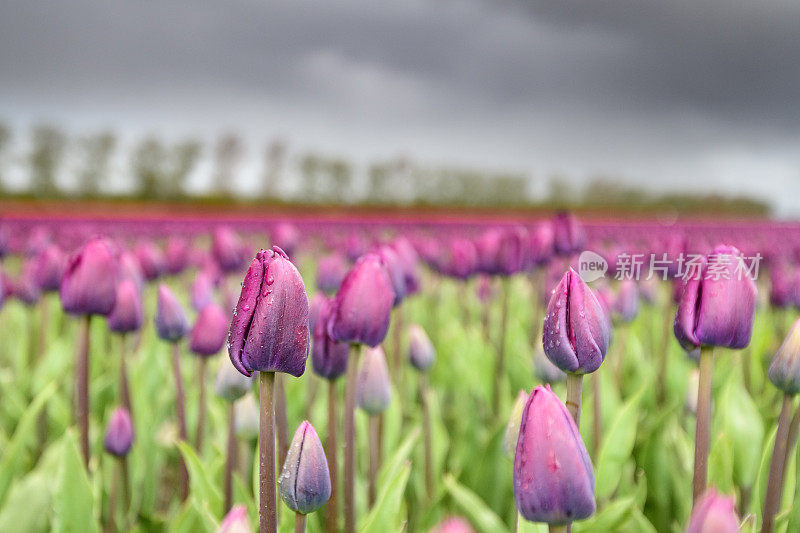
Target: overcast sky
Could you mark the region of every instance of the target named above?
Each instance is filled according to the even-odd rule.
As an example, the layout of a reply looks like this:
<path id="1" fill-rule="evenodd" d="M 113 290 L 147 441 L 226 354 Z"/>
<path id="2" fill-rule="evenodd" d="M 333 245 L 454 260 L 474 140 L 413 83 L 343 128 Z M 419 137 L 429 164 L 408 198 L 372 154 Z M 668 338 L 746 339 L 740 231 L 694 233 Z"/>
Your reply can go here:
<path id="1" fill-rule="evenodd" d="M 169 135 L 197 134 L 207 136 L 229 129 L 240 131 L 251 143 L 263 143 L 277 134 L 288 139 L 293 149 L 313 148 L 362 160 L 404 154 L 427 163 L 476 165 L 525 172 L 538 180 L 559 172 L 579 183 L 594 175 L 611 175 L 658 190 L 684 189 L 749 194 L 772 201 L 781 215 L 800 216 L 800 1 L 674 0 L 494 0 L 310 1 L 226 0 L 71 0 L 67 2 L 6 0 L 0 3 L 0 118 L 24 126 L 45 118 L 77 131 L 109 126 L 132 135 L 153 131 Z"/>

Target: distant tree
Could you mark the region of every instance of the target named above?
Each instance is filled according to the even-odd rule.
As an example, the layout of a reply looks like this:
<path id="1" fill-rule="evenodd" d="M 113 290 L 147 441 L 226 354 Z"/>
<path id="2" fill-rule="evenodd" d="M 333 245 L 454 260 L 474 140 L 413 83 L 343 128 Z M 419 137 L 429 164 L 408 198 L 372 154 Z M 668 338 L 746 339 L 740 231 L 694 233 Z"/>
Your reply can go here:
<path id="1" fill-rule="evenodd" d="M 309 152 L 302 156 L 300 163 L 300 170 L 302 178 L 300 197 L 301 201 L 317 201 L 319 194 L 319 174 L 322 167 L 322 161 L 320 157 L 313 153 Z"/>
<path id="2" fill-rule="evenodd" d="M 0 122 L 0 192 L 5 190 L 4 172 L 5 170 L 5 155 L 11 142 L 12 136 L 12 129 L 6 124 Z"/>
<path id="3" fill-rule="evenodd" d="M 216 144 L 214 152 L 215 168 L 213 180 L 213 191 L 217 194 L 229 196 L 234 190 L 234 174 L 244 154 L 244 146 L 242 140 L 235 134 L 229 133 L 220 137 Z"/>
<path id="4" fill-rule="evenodd" d="M 97 195 L 102 180 L 108 177 L 111 157 L 117 142 L 115 134 L 109 130 L 81 139 L 79 143 L 83 153 L 83 161 L 82 166 L 78 173 L 78 183 L 80 195 L 88 196 Z"/>
<path id="5" fill-rule="evenodd" d="M 168 177 L 167 189 L 166 194 L 171 197 L 179 197 L 185 194 L 186 181 L 198 162 L 201 153 L 202 147 L 201 143 L 195 139 L 187 139 L 180 142 L 172 148 L 171 152 L 172 165 Z"/>
<path id="6" fill-rule="evenodd" d="M 138 182 L 138 191 L 141 196 L 147 198 L 153 198 L 165 196 L 164 184 L 166 173 L 167 152 L 162 141 L 153 135 L 141 140 L 134 150 L 131 160 L 132 170 Z"/>
<path id="7" fill-rule="evenodd" d="M 287 149 L 286 142 L 278 138 L 270 142 L 265 149 L 265 165 L 263 195 L 266 197 L 275 197 L 276 188 L 285 165 Z"/>
<path id="8" fill-rule="evenodd" d="M 29 157 L 31 182 L 32 189 L 35 193 L 47 196 L 53 196 L 58 192 L 56 181 L 58 172 L 67 144 L 67 136 L 59 129 L 50 125 L 36 125 L 33 130 L 32 141 L 33 147 Z"/>
<path id="9" fill-rule="evenodd" d="M 340 202 L 350 197 L 349 196 L 351 187 L 352 171 L 352 165 L 347 161 L 340 158 L 334 158 L 329 161 L 327 167 L 330 180 L 328 190 L 332 192 L 327 199 Z"/>

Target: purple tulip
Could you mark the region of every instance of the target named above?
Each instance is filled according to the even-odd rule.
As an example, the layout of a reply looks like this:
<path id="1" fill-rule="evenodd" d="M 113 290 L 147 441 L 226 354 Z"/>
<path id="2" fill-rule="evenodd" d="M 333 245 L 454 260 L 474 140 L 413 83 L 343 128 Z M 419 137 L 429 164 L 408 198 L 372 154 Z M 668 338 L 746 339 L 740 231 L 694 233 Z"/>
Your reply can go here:
<path id="1" fill-rule="evenodd" d="M 214 231 L 211 251 L 214 258 L 221 269 L 225 272 L 238 272 L 243 266 L 246 257 L 242 253 L 242 243 L 236 234 L 229 227 L 219 227 Z"/>
<path id="2" fill-rule="evenodd" d="M 108 318 L 108 326 L 111 331 L 122 333 L 136 331 L 141 328 L 143 321 L 143 308 L 141 294 L 138 288 L 133 281 L 126 279 L 120 282 L 117 288 L 116 302 L 112 311 Z"/>
<path id="3" fill-rule="evenodd" d="M 408 327 L 409 347 L 409 361 L 414 368 L 420 371 L 427 371 L 434 361 L 436 354 L 434 346 L 426 333 L 422 327 L 416 324 L 412 324 Z"/>
<path id="4" fill-rule="evenodd" d="M 134 433 L 133 426 L 129 412 L 123 407 L 117 407 L 112 414 L 105 432 L 104 447 L 107 452 L 118 457 L 123 457 L 127 455 L 131 448 L 134 440 Z"/>
<path id="5" fill-rule="evenodd" d="M 52 235 L 49 229 L 42 226 L 37 226 L 30 234 L 25 247 L 25 256 L 32 257 L 38 255 L 43 250 L 52 244 Z"/>
<path id="6" fill-rule="evenodd" d="M 166 285 L 160 284 L 158 292 L 157 305 L 155 319 L 156 329 L 159 337 L 164 340 L 171 342 L 176 342 L 185 336 L 188 330 L 188 323 L 184 311 L 177 299 Z"/>
<path id="7" fill-rule="evenodd" d="M 638 313 L 639 307 L 639 291 L 635 281 L 629 279 L 621 281 L 618 292 L 614 301 L 614 311 L 619 320 L 626 323 L 632 321 Z"/>
<path id="8" fill-rule="evenodd" d="M 475 246 L 477 254 L 477 270 L 485 274 L 494 275 L 500 273 L 500 269 L 497 263 L 498 253 L 501 237 L 501 230 L 492 228 L 485 231 L 475 242 Z"/>
<path id="9" fill-rule="evenodd" d="M 384 339 L 388 330 L 392 306 L 395 296 L 391 281 L 382 260 L 378 255 L 370 253 L 361 257 L 351 269 L 343 281 L 335 298 L 334 309 L 328 325 L 329 333 L 333 339 L 342 342 L 366 344 L 373 347 L 379 345 Z"/>
<path id="10" fill-rule="evenodd" d="M 581 250 L 585 244 L 586 238 L 584 230 L 575 217 L 569 213 L 565 212 L 560 212 L 553 218 L 554 245 L 555 251 L 560 255 L 570 255 Z"/>
<path id="11" fill-rule="evenodd" d="M 755 284 L 747 272 L 739 270 L 741 253 L 735 247 L 722 245 L 716 247 L 712 253 L 703 259 L 700 271 L 686 282 L 678 307 L 674 325 L 674 332 L 680 343 L 687 351 L 693 347 L 702 345 L 735 348 L 744 348 L 749 344 L 754 319 L 756 290 Z"/>
<path id="12" fill-rule="evenodd" d="M 554 251 L 554 234 L 551 222 L 543 222 L 534 227 L 530 232 L 530 258 L 531 266 L 540 266 L 545 264 L 552 258 Z"/>
<path id="13" fill-rule="evenodd" d="M 301 235 L 298 229 L 290 223 L 286 222 L 282 222 L 277 224 L 272 233 L 272 241 L 283 250 L 288 257 L 294 257 L 301 239 Z"/>
<path id="14" fill-rule="evenodd" d="M 779 389 L 787 394 L 794 395 L 800 392 L 800 319 L 798 319 L 792 327 L 774 357 L 768 371 L 768 376 L 771 382 Z"/>
<path id="15" fill-rule="evenodd" d="M 459 517 L 447 517 L 440 522 L 430 533 L 475 533 L 469 522 Z"/>
<path id="16" fill-rule="evenodd" d="M 193 353 L 203 356 L 211 356 L 217 354 L 222 348 L 225 343 L 228 331 L 228 316 L 217 304 L 209 304 L 202 309 L 190 333 L 190 348 Z"/>
<path id="17" fill-rule="evenodd" d="M 560 525 L 587 518 L 595 512 L 594 477 L 591 463 L 583 441 L 571 415 L 556 395 L 546 385 L 537 387 L 532 391 L 523 411 L 515 453 L 513 475 L 514 495 L 518 511 L 526 520 Z"/>
<path id="18" fill-rule="evenodd" d="M 567 373 L 582 374 L 594 372 L 604 360 L 610 340 L 611 328 L 607 314 L 592 291 L 571 267 L 564 275 L 552 295 L 545 314 L 543 333 L 543 347 L 545 353 L 552 363 Z"/>
<path id="19" fill-rule="evenodd" d="M 135 247 L 133 252 L 140 265 L 140 268 L 146 280 L 151 281 L 155 280 L 161 276 L 165 268 L 165 262 L 161 251 L 151 242 L 141 242 Z"/>
<path id="20" fill-rule="evenodd" d="M 462 238 L 454 238 L 443 249 L 443 253 L 439 260 L 439 270 L 443 273 L 458 279 L 464 280 L 469 278 L 475 273 L 478 266 L 478 257 L 476 247 L 472 241 Z"/>
<path id="21" fill-rule="evenodd" d="M 33 259 L 29 259 L 25 263 L 20 274 L 11 287 L 13 296 L 18 300 L 23 303 L 30 306 L 36 304 L 40 298 L 41 292 L 35 278 L 35 271 L 36 265 Z"/>
<path id="22" fill-rule="evenodd" d="M 345 373 L 349 354 L 349 344 L 345 342 L 337 342 L 329 335 L 327 326 L 333 310 L 333 299 L 323 298 L 315 300 L 316 308 L 316 320 L 312 327 L 313 338 L 312 357 L 313 368 L 316 373 L 325 379 L 334 380 Z"/>
<path id="23" fill-rule="evenodd" d="M 195 311 L 199 312 L 213 301 L 214 282 L 211 276 L 205 271 L 201 271 L 197 272 L 190 288 L 190 298 L 192 307 Z"/>
<path id="24" fill-rule="evenodd" d="M 281 249 L 276 246 L 271 250 L 261 250 L 253 260 L 242 282 L 242 290 L 233 315 L 228 339 L 229 355 L 235 367 L 249 377 L 254 370 L 265 372 L 283 372 L 298 377 L 303 374 L 309 349 L 309 327 L 308 322 L 309 304 L 303 279 L 293 264 Z"/>
<path id="25" fill-rule="evenodd" d="M 186 240 L 173 236 L 168 240 L 164 256 L 166 271 L 172 275 L 177 275 L 184 271 L 188 265 L 190 248 Z"/>
<path id="26" fill-rule="evenodd" d="M 391 244 L 399 259 L 399 265 L 403 275 L 405 285 L 404 290 L 405 295 L 409 296 L 418 292 L 420 287 L 419 256 L 410 241 L 404 237 L 400 237 Z"/>
<path id="27" fill-rule="evenodd" d="M 318 289 L 324 292 L 335 293 L 338 289 L 347 272 L 348 268 L 344 258 L 340 255 L 336 253 L 324 257 L 319 260 L 317 270 L 316 284 Z"/>
<path id="28" fill-rule="evenodd" d="M 58 246 L 53 244 L 48 246 L 42 250 L 36 257 L 34 272 L 34 276 L 36 283 L 41 291 L 47 292 L 59 290 L 67 262 L 67 257 Z"/>
<path id="29" fill-rule="evenodd" d="M 770 304 L 774 307 L 784 308 L 791 304 L 791 277 L 788 267 L 782 264 L 776 264 L 770 271 Z"/>
<path id="30" fill-rule="evenodd" d="M 695 502 L 686 533 L 737 533 L 739 529 L 739 521 L 736 511 L 736 506 L 733 498 L 726 497 L 719 494 L 714 488 L 707 490 L 699 500 Z"/>
<path id="31" fill-rule="evenodd" d="M 243 396 L 252 389 L 254 380 L 252 376 L 248 377 L 244 375 L 235 368 L 228 359 L 223 358 L 215 380 L 214 390 L 217 395 L 230 402 L 234 402 Z"/>
<path id="32" fill-rule="evenodd" d="M 73 314 L 91 314 L 108 315 L 113 309 L 116 298 L 116 289 L 118 276 L 117 253 L 111 242 L 98 238 L 88 242 L 76 253 L 69 260 L 62 278 L 60 290 L 60 297 L 64 311 Z"/>
<path id="33" fill-rule="evenodd" d="M 362 236 L 355 232 L 351 232 L 348 236 L 344 243 L 346 257 L 351 261 L 354 262 L 366 252 L 366 245 Z"/>
<path id="34" fill-rule="evenodd" d="M 247 513 L 247 508 L 243 505 L 238 505 L 231 508 L 220 524 L 217 533 L 252 533 L 251 523 Z"/>
<path id="35" fill-rule="evenodd" d="M 496 263 L 499 273 L 507 276 L 515 274 L 528 267 L 530 259 L 530 239 L 527 230 L 519 226 L 504 229 L 501 233 L 498 245 Z"/>
<path id="36" fill-rule="evenodd" d="M 370 415 L 378 415 L 387 409 L 391 401 L 392 393 L 390 380 L 384 350 L 379 346 L 365 350 L 356 383 L 356 401 L 358 406 Z"/>
<path id="37" fill-rule="evenodd" d="M 331 483 L 327 460 L 320 440 L 314 428 L 308 421 L 304 421 L 298 428 L 291 443 L 278 483 L 281 498 L 292 511 L 303 514 L 307 514 L 316 511 L 328 501 L 331 495 Z"/>
<path id="38" fill-rule="evenodd" d="M 131 252 L 125 251 L 120 254 L 119 261 L 119 280 L 130 280 L 135 284 L 139 291 L 142 291 L 144 287 L 144 276 L 139 265 L 139 262 Z"/>

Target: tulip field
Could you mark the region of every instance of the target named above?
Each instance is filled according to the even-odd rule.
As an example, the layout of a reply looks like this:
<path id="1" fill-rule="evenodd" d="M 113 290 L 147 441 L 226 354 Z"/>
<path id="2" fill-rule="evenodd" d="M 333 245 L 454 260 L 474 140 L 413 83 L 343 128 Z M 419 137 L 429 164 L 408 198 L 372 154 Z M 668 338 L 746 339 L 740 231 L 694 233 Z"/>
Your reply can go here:
<path id="1" fill-rule="evenodd" d="M 800 464 L 797 444 L 800 421 L 800 226 L 791 223 L 693 220 L 612 220 L 561 213 L 527 219 L 391 220 L 339 217 L 82 219 L 27 216 L 0 220 L 0 532 L 247 532 L 335 532 L 542 533 L 800 531 Z"/>

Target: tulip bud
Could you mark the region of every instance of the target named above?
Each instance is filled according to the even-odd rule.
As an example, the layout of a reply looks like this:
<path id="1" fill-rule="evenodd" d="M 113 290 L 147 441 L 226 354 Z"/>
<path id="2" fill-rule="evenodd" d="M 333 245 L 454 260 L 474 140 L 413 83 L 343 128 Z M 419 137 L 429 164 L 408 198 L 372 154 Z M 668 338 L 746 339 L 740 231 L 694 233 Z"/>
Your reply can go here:
<path id="1" fill-rule="evenodd" d="M 345 254 L 350 261 L 354 262 L 366 252 L 366 246 L 363 236 L 357 233 L 353 232 L 348 235 L 345 241 Z"/>
<path id="2" fill-rule="evenodd" d="M 500 230 L 494 228 L 490 228 L 483 233 L 475 242 L 475 246 L 477 254 L 477 270 L 484 274 L 494 275 L 500 273 L 500 269 L 497 263 L 498 252 L 500 244 L 501 234 Z"/>
<path id="3" fill-rule="evenodd" d="M 40 252 L 37 256 L 34 271 L 34 277 L 40 290 L 48 292 L 51 291 L 56 291 L 60 288 L 61 282 L 67 263 L 67 257 L 57 245 L 49 245 Z"/>
<path id="4" fill-rule="evenodd" d="M 404 237 L 400 237 L 394 241 L 391 245 L 398 257 L 401 271 L 402 269 L 405 286 L 404 293 L 407 296 L 417 293 L 420 285 L 420 275 L 418 270 L 419 260 L 419 256 L 410 241 Z"/>
<path id="5" fill-rule="evenodd" d="M 334 309 L 328 326 L 331 337 L 340 342 L 361 343 L 374 347 L 380 344 L 384 339 L 388 330 L 392 305 L 395 297 L 391 281 L 382 260 L 378 255 L 370 253 L 360 258 L 345 277 L 335 298 Z"/>
<path id="6" fill-rule="evenodd" d="M 258 405 L 253 394 L 249 393 L 238 400 L 234 403 L 234 428 L 237 438 L 245 440 L 252 440 L 259 436 L 259 418 L 260 414 Z"/>
<path id="7" fill-rule="evenodd" d="M 465 520 L 459 517 L 449 517 L 442 520 L 430 533 L 474 533 L 474 531 L 470 524 Z"/>
<path id="8" fill-rule="evenodd" d="M 193 353 L 203 356 L 212 356 L 218 353 L 222 348 L 225 343 L 228 331 L 228 317 L 217 304 L 209 304 L 201 311 L 190 334 L 190 348 Z"/>
<path id="9" fill-rule="evenodd" d="M 265 372 L 283 372 L 298 377 L 303 374 L 309 349 L 309 327 L 308 322 L 309 304 L 303 280 L 296 268 L 281 249 L 276 246 L 271 250 L 261 250 L 253 260 L 242 283 L 242 290 L 233 315 L 228 338 L 229 355 L 235 367 L 249 377 L 254 370 Z"/>
<path id="10" fill-rule="evenodd" d="M 162 284 L 159 287 L 155 320 L 156 329 L 159 337 L 164 340 L 172 342 L 177 342 L 187 333 L 188 329 L 187 319 L 181 306 L 177 299 L 166 285 Z"/>
<path id="11" fill-rule="evenodd" d="M 288 451 L 278 483 L 281 498 L 292 511 L 304 514 L 308 514 L 315 511 L 321 507 L 329 500 L 331 493 L 331 484 L 327 460 L 321 442 L 314 428 L 308 421 L 304 421 L 297 430 Z"/>
<path id="12" fill-rule="evenodd" d="M 609 344 L 611 327 L 606 313 L 589 287 L 571 267 L 553 292 L 544 318 L 543 339 L 544 352 L 552 363 L 565 372 L 578 374 L 593 373 L 604 360 Z"/>
<path id="13" fill-rule="evenodd" d="M 533 266 L 540 266 L 545 264 L 552 258 L 554 251 L 554 234 L 552 224 L 548 222 L 542 222 L 530 231 L 530 261 Z"/>
<path id="14" fill-rule="evenodd" d="M 566 212 L 560 212 L 555 217 L 553 221 L 554 243 L 555 252 L 561 255 L 569 255 L 578 251 L 585 245 L 586 236 L 582 227 L 574 216 Z"/>
<path id="15" fill-rule="evenodd" d="M 331 254 L 320 259 L 318 264 L 316 282 L 317 288 L 324 292 L 335 293 L 338 289 L 347 272 L 347 266 L 342 256 L 338 254 Z"/>
<path id="16" fill-rule="evenodd" d="M 313 370 L 324 379 L 333 380 L 345 373 L 349 354 L 349 343 L 335 341 L 329 334 L 327 326 L 333 310 L 333 300 L 323 296 L 320 300 L 314 300 L 317 304 L 316 315 L 316 322 L 313 326 L 313 339 L 312 356 Z"/>
<path id="17" fill-rule="evenodd" d="M 254 380 L 252 376 L 248 377 L 239 372 L 228 359 L 223 358 L 215 380 L 214 390 L 217 395 L 230 402 L 234 402 L 251 390 Z"/>
<path id="18" fill-rule="evenodd" d="M 117 407 L 113 412 L 110 419 L 105 433 L 104 446 L 106 451 L 111 454 L 118 457 L 123 457 L 127 455 L 134 441 L 134 434 L 132 422 L 128 411 L 123 407 Z"/>
<path id="19" fill-rule="evenodd" d="M 293 257 L 297 249 L 301 239 L 300 231 L 293 225 L 287 222 L 282 222 L 277 224 L 272 233 L 272 241 L 283 250 L 288 257 Z"/>
<path id="20" fill-rule="evenodd" d="M 212 255 L 221 269 L 226 272 L 235 272 L 241 270 L 245 258 L 242 253 L 242 244 L 237 235 L 229 227 L 219 227 L 214 231 L 212 245 Z"/>
<path id="21" fill-rule="evenodd" d="M 507 275 L 512 275 L 519 272 L 528 267 L 530 259 L 530 239 L 527 231 L 522 227 L 516 227 L 508 228 L 501 232 L 498 246 L 496 263 L 500 274 Z"/>
<path id="22" fill-rule="evenodd" d="M 384 352 L 381 347 L 365 349 L 356 383 L 356 399 L 358 406 L 370 415 L 377 415 L 386 410 L 390 403 L 392 395 L 391 384 Z"/>
<path id="23" fill-rule="evenodd" d="M 633 280 L 628 279 L 621 282 L 618 292 L 614 301 L 614 311 L 619 320 L 626 323 L 632 321 L 637 315 L 639 308 L 639 293 L 637 285 Z"/>
<path id="24" fill-rule="evenodd" d="M 534 352 L 533 363 L 535 376 L 543 383 L 552 384 L 566 380 L 566 374 L 549 360 L 541 348 L 541 340 Z"/>
<path id="25" fill-rule="evenodd" d="M 520 390 L 513 406 L 511 412 L 506 428 L 503 441 L 503 449 L 506 454 L 513 459 L 516 449 L 523 411 L 528 399 L 528 395 L 524 390 Z"/>
<path id="26" fill-rule="evenodd" d="M 161 276 L 165 267 L 163 255 L 159 249 L 152 242 L 142 242 L 137 245 L 134 250 L 134 254 L 138 261 L 142 272 L 145 278 L 149 281 L 154 280 Z"/>
<path id="27" fill-rule="evenodd" d="M 515 452 L 513 478 L 515 501 L 520 514 L 527 520 L 559 525 L 587 518 L 595 512 L 594 479 L 591 462 L 574 420 L 558 397 L 546 385 L 536 387 L 532 392 L 524 408 Z"/>
<path id="28" fill-rule="evenodd" d="M 189 262 L 189 253 L 190 249 L 187 241 L 181 238 L 173 236 L 168 240 L 165 253 L 165 264 L 166 270 L 169 274 L 176 275 L 185 270 Z"/>
<path id="29" fill-rule="evenodd" d="M 391 281 L 392 287 L 394 293 L 393 306 L 399 305 L 405 296 L 405 279 L 399 258 L 394 250 L 389 245 L 383 245 L 378 249 L 377 253 L 381 258 Z"/>
<path id="30" fill-rule="evenodd" d="M 69 260 L 61 282 L 60 295 L 63 308 L 67 313 L 76 314 L 92 314 L 107 315 L 112 311 L 116 299 L 117 269 L 116 252 L 108 241 L 99 238 L 90 241 L 74 255 Z"/>
<path id="31" fill-rule="evenodd" d="M 36 282 L 34 275 L 35 264 L 29 259 L 24 265 L 20 275 L 13 285 L 13 294 L 18 300 L 27 305 L 33 305 L 37 303 L 41 294 L 38 284 Z"/>
<path id="32" fill-rule="evenodd" d="M 715 489 L 710 488 L 695 502 L 686 533 L 737 533 L 739 529 L 739 521 L 734 500 L 719 494 Z"/>
<path id="33" fill-rule="evenodd" d="M 438 269 L 443 273 L 454 278 L 463 280 L 467 279 L 475 273 L 478 266 L 478 257 L 476 247 L 472 241 L 462 238 L 455 238 L 450 241 L 448 246 L 444 246 L 442 255 L 438 260 Z"/>
<path id="34" fill-rule="evenodd" d="M 130 332 L 139 330 L 143 322 L 143 308 L 141 295 L 137 286 L 130 279 L 125 279 L 120 282 L 117 288 L 117 294 L 114 307 L 108 318 L 108 326 L 111 331 L 122 333 Z"/>
<path id="35" fill-rule="evenodd" d="M 238 505 L 231 508 L 220 524 L 217 533 L 252 533 L 252 529 L 249 517 L 248 516 L 246 507 L 242 505 Z"/>
<path id="36" fill-rule="evenodd" d="M 794 395 L 800 392 L 800 318 L 794 324 L 779 348 L 768 370 L 768 376 L 771 382 L 779 389 L 787 394 Z"/>
<path id="37" fill-rule="evenodd" d="M 412 366 L 420 371 L 427 371 L 429 367 L 433 364 L 436 354 L 434 346 L 425 331 L 418 324 L 412 324 L 408 327 L 409 345 L 409 360 Z"/>
<path id="38" fill-rule="evenodd" d="M 134 256 L 129 251 L 125 251 L 120 254 L 119 261 L 119 281 L 128 280 L 132 281 L 140 292 L 143 290 L 144 284 L 144 277 L 138 262 Z"/>
<path id="39" fill-rule="evenodd" d="M 190 290 L 190 294 L 191 304 L 194 310 L 198 312 L 213 301 L 213 297 L 214 285 L 213 280 L 207 272 L 203 271 L 199 271 L 196 275 L 192 283 Z"/>
<path id="40" fill-rule="evenodd" d="M 750 274 L 741 270 L 741 254 L 735 247 L 721 245 L 716 247 L 708 257 L 704 258 L 699 273 L 686 282 L 678 307 L 674 325 L 674 332 L 681 345 L 688 350 L 695 346 L 721 346 L 731 348 L 745 348 L 750 342 L 755 309 L 756 288 Z"/>

